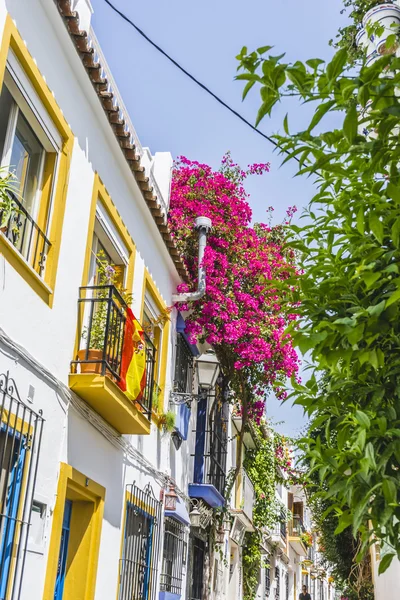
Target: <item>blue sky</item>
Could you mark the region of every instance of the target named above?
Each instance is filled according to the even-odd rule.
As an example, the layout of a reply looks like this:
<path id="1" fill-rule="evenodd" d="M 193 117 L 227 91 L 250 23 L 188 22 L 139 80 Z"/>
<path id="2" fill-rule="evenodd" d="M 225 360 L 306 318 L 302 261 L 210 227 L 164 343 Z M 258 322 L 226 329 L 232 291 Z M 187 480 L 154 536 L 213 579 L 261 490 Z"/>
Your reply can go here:
<path id="1" fill-rule="evenodd" d="M 305 178 L 293 178 L 296 166 L 289 165 L 279 168 L 281 160 L 268 142 L 241 122 L 191 81 L 144 40 L 102 0 L 92 0 L 94 11 L 93 26 L 143 146 L 149 146 L 152 151 L 170 151 L 174 157 L 181 155 L 207 163 L 217 168 L 225 151 L 230 150 L 234 159 L 242 166 L 255 162 L 271 162 L 271 172 L 261 177 L 252 177 L 247 183 L 254 220 L 263 221 L 268 206 L 274 206 L 276 222 L 281 222 L 288 206 L 296 205 L 301 210 L 313 194 L 312 182 Z M 197 78 L 253 123 L 259 106 L 259 94 L 254 91 L 241 103 L 242 82 L 234 82 L 237 64 L 235 57 L 244 45 L 251 49 L 266 45 L 274 46 L 274 55 L 286 52 L 288 60 L 303 60 L 316 57 L 327 59 L 333 54 L 328 42 L 346 18 L 340 14 L 342 0 L 276 0 L 249 0 L 245 3 L 238 0 L 204 0 L 200 3 L 181 0 L 154 0 L 140 3 L 129 0 L 112 0 L 114 4 L 141 28 L 159 45 Z M 277 107 L 271 119 L 266 118 L 260 125 L 261 130 L 270 135 L 280 129 L 284 115 L 289 111 L 289 126 L 294 129 L 304 126 L 312 106 L 305 110 L 292 100 Z M 275 420 L 285 422 L 280 428 L 288 434 L 295 434 L 304 423 L 301 408 L 282 405 L 272 398 L 269 403 L 269 413 Z"/>

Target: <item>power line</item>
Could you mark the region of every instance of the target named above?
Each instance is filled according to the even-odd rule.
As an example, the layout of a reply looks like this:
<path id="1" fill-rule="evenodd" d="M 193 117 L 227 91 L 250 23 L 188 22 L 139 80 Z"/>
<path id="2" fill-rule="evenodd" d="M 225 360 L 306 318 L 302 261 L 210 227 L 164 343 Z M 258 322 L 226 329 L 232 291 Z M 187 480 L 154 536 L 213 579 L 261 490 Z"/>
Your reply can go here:
<path id="1" fill-rule="evenodd" d="M 269 136 L 258 129 L 250 122 L 213 92 L 183 67 L 173 58 L 157 44 L 151 39 L 130 19 L 122 12 L 118 9 L 108 0 L 104 0 L 109 6 L 115 12 L 124 20 L 129 24 L 148 42 L 159 52 L 164 56 L 182 72 L 196 84 L 212 97 L 220 104 L 254 131 L 268 141 L 277 148 L 289 155 L 291 153 L 284 149 L 274 140 Z M 298 162 L 301 162 L 295 155 L 293 158 Z"/>

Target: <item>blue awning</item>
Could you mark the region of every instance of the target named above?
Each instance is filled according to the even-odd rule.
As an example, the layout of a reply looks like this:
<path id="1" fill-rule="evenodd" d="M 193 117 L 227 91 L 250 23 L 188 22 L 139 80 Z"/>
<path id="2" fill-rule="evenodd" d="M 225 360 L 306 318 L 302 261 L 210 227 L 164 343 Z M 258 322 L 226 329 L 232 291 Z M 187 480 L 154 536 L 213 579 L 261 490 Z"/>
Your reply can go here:
<path id="1" fill-rule="evenodd" d="M 182 499 L 178 497 L 177 500 L 176 511 L 165 510 L 165 516 L 172 518 L 186 525 L 190 525 L 190 521 L 189 514 L 184 503 Z"/>
<path id="2" fill-rule="evenodd" d="M 200 353 L 196 345 L 190 343 L 188 337 L 185 332 L 185 328 L 186 326 L 185 321 L 181 314 L 178 311 L 176 329 L 178 333 L 181 333 L 184 337 L 194 357 L 195 356 L 199 356 Z"/>

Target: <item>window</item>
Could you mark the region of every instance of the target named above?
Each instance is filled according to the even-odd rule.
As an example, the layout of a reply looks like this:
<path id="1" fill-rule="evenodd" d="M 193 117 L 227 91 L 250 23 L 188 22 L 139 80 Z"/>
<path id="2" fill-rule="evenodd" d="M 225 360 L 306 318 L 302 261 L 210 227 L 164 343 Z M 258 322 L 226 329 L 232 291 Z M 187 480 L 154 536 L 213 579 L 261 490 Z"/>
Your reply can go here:
<path id="1" fill-rule="evenodd" d="M 149 484 L 143 491 L 132 484 L 127 495 L 123 549 L 120 564 L 120 572 L 118 600 L 156 600 L 157 569 L 159 545 L 159 526 L 161 514 L 161 503 L 156 500 Z"/>
<path id="2" fill-rule="evenodd" d="M 22 583 L 22 579 L 17 583 L 17 576 L 23 577 L 24 560 L 22 551 L 27 539 L 31 517 L 30 510 L 34 488 L 35 475 L 39 455 L 41 434 L 43 423 L 42 417 L 34 412 L 20 400 L 14 381 L 7 375 L 0 375 L 0 530 L 0 598 L 5 599 L 7 589 L 12 590 Z M 22 572 L 18 575 L 17 562 Z"/>
<path id="3" fill-rule="evenodd" d="M 3 32 L 2 46 L 7 52 L 6 60 L 2 61 L 0 71 L 0 161 L 3 193 L 0 203 L 0 251 L 7 261 L 42 299 L 51 307 L 53 302 L 64 215 L 68 176 L 74 137 L 52 93 L 17 30 L 9 14 Z"/>
<path id="4" fill-rule="evenodd" d="M 48 236 L 49 217 L 53 198 L 54 178 L 58 164 L 58 155 L 62 146 L 62 139 L 55 126 L 48 116 L 44 107 L 12 49 L 7 60 L 7 65 L 0 97 L 0 157 L 3 177 L 7 171 L 12 174 L 8 194 L 10 203 L 2 204 L 1 217 L 1 231 L 28 263 L 40 276 L 44 277 L 46 259 L 51 246 Z M 48 198 L 42 198 L 45 186 L 49 191 Z"/>
<path id="5" fill-rule="evenodd" d="M 189 600 L 203 600 L 204 569 L 206 546 L 204 541 L 197 537 L 193 536 L 191 539 L 191 573 L 189 585 L 190 586 L 189 595 Z"/>
<path id="6" fill-rule="evenodd" d="M 161 578 L 161 590 L 175 594 L 180 595 L 182 591 L 183 565 L 186 563 L 186 553 L 185 530 L 184 525 L 171 518 L 165 518 L 165 524 L 163 558 Z"/>
<path id="7" fill-rule="evenodd" d="M 164 408 L 163 403 L 163 398 L 165 383 L 168 346 L 169 326 L 170 322 L 167 308 L 162 298 L 147 271 L 145 277 L 142 316 L 142 326 L 145 332 L 146 360 L 147 367 L 146 374 L 146 387 L 144 395 L 147 404 L 149 404 L 156 413 L 162 412 Z"/>
<path id="8" fill-rule="evenodd" d="M 176 350 L 175 368 L 174 381 L 174 390 L 181 393 L 192 392 L 193 370 L 193 356 L 188 344 L 185 339 L 182 333 L 177 333 Z"/>
<path id="9" fill-rule="evenodd" d="M 285 574 L 285 584 L 286 596 L 286 600 L 289 600 L 289 574 L 287 571 Z"/>
<path id="10" fill-rule="evenodd" d="M 279 567 L 276 567 L 275 570 L 276 587 L 275 592 L 275 596 L 276 600 L 279 600 L 280 598 L 280 571 Z"/>
<path id="11" fill-rule="evenodd" d="M 271 569 L 270 567 L 266 567 L 265 570 L 265 589 L 266 597 L 268 598 L 270 593 L 271 583 Z"/>

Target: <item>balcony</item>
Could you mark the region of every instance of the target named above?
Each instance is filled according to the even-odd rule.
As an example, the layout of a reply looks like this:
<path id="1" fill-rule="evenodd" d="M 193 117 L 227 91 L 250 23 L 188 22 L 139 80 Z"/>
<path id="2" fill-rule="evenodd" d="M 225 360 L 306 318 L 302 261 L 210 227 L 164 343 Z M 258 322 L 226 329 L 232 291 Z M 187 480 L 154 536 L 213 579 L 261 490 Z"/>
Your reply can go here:
<path id="1" fill-rule="evenodd" d="M 1 201 L 0 206 L 0 243 L 3 248 L 3 252 L 12 252 L 19 259 L 27 263 L 36 274 L 43 279 L 46 259 L 52 244 L 30 215 L 24 206 L 13 193 L 8 191 L 8 200 Z"/>
<path id="2" fill-rule="evenodd" d="M 78 340 L 79 348 L 75 359 L 71 364 L 71 373 L 69 377 L 69 386 L 75 392 L 121 434 L 139 434 L 148 435 L 150 431 L 154 385 L 155 347 L 144 331 L 142 335 L 143 345 L 139 342 L 132 357 L 142 361 L 141 366 L 135 363 L 132 373 L 134 384 L 128 388 L 126 392 L 122 391 L 122 373 L 126 369 L 124 353 L 127 346 L 125 338 L 127 328 L 128 308 L 119 291 L 112 285 L 81 287 L 78 303 Z"/>
<path id="3" fill-rule="evenodd" d="M 309 535 L 306 529 L 300 516 L 295 514 L 294 514 L 292 520 L 288 524 L 288 528 L 289 542 L 292 547 L 298 555 L 304 558 L 307 557 L 308 552 L 307 551 L 309 545 L 307 544 L 306 539 L 307 535 Z"/>
<path id="4" fill-rule="evenodd" d="M 231 509 L 231 513 L 239 518 L 245 526 L 248 531 L 255 531 L 252 524 L 253 516 L 253 508 L 255 500 L 255 496 L 254 487 L 246 471 L 242 468 L 236 481 L 235 498 L 235 508 Z"/>
<path id="5" fill-rule="evenodd" d="M 280 520 L 275 526 L 270 533 L 271 538 L 274 544 L 277 544 L 278 547 L 286 552 L 287 546 L 287 534 L 286 511 L 282 508 L 280 516 Z"/>

